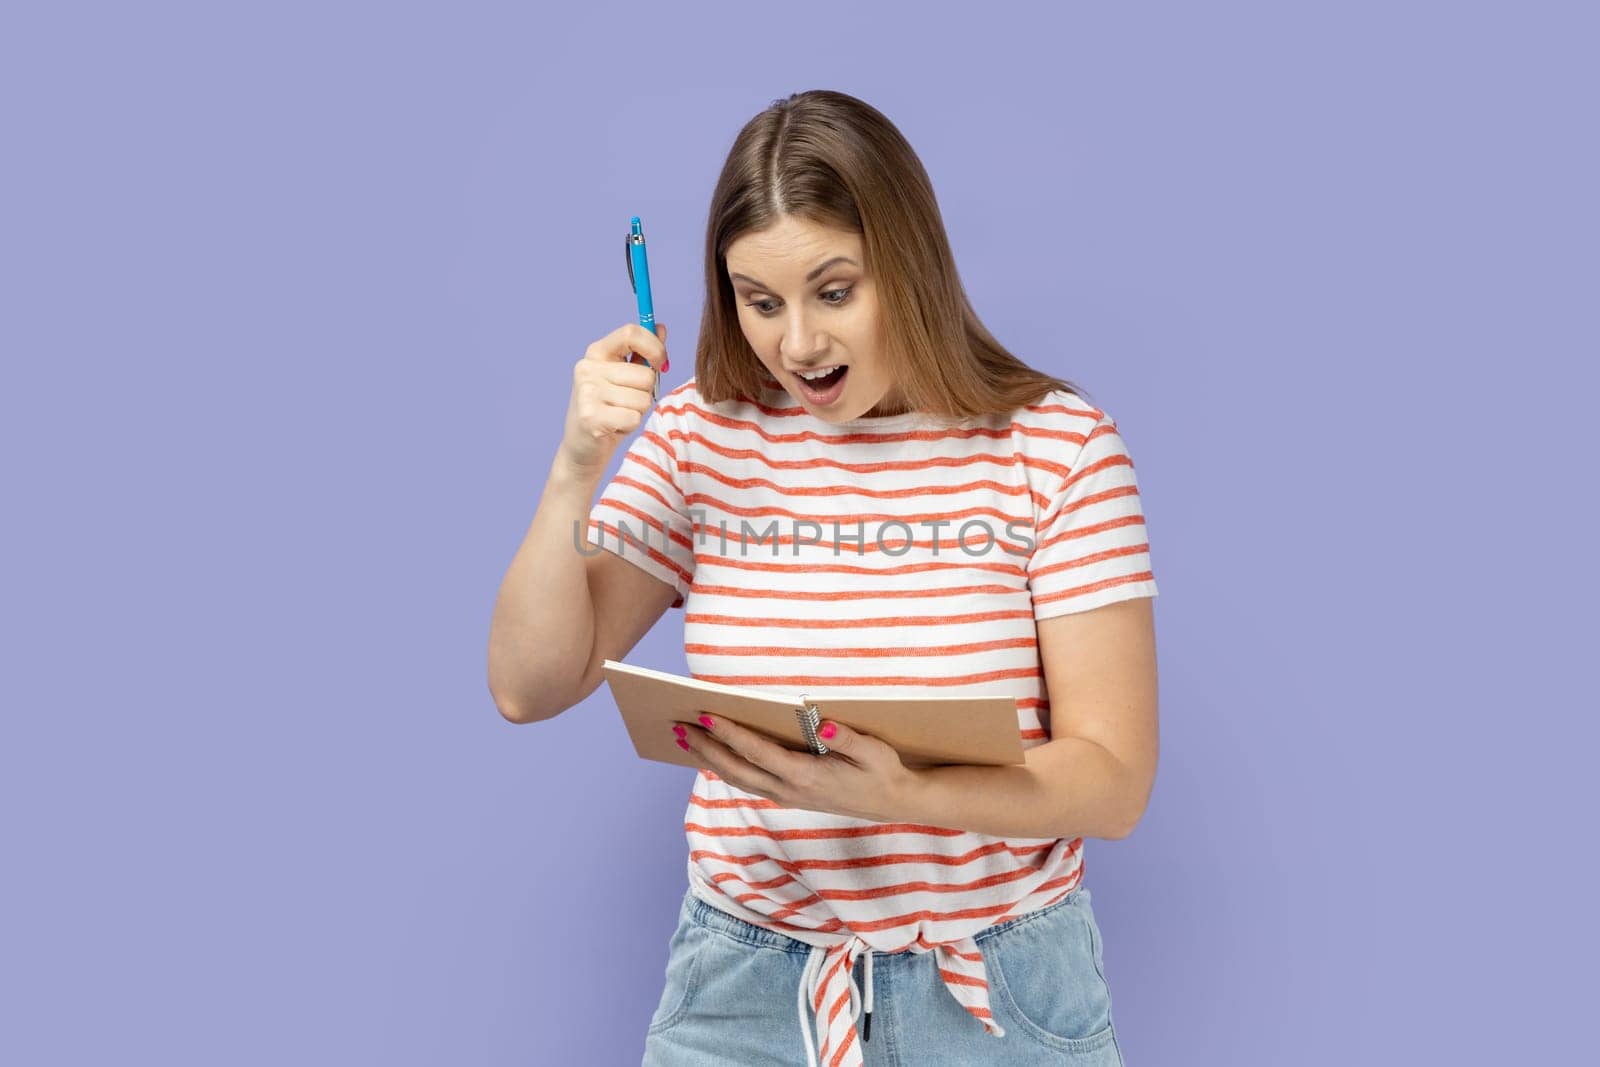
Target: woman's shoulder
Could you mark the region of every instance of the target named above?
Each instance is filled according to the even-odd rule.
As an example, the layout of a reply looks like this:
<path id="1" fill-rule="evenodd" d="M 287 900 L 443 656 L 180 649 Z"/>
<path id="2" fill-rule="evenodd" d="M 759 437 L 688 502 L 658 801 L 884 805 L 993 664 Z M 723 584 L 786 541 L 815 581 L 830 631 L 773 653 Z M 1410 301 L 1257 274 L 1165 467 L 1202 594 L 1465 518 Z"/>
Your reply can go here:
<path id="1" fill-rule="evenodd" d="M 1026 424 L 1061 424 L 1087 421 L 1092 425 L 1109 418 L 1106 412 L 1073 390 L 1057 388 L 1043 394 L 1039 399 L 1015 409 L 1012 420 Z"/>
<path id="2" fill-rule="evenodd" d="M 700 422 L 706 406 L 693 377 L 668 389 L 659 396 L 650 418 L 668 431 L 680 431 L 692 424 Z"/>
<path id="3" fill-rule="evenodd" d="M 706 399 L 699 389 L 696 378 L 691 377 L 660 396 L 657 406 L 668 413 L 682 417 L 703 416 L 707 413 L 727 417 L 752 417 L 771 410 L 771 398 L 765 393 L 754 400 L 732 399 L 713 402 Z"/>
<path id="4" fill-rule="evenodd" d="M 659 396 L 656 406 L 658 410 L 671 415 L 680 415 L 704 402 L 698 390 L 694 377 L 692 377 L 678 385 L 669 388 Z"/>
<path id="5" fill-rule="evenodd" d="M 659 398 L 656 409 L 660 417 L 673 428 L 686 430 L 691 427 L 702 434 L 743 439 L 753 434 L 771 442 L 778 435 L 792 433 L 799 424 L 804 422 L 805 410 L 793 401 L 776 381 L 772 381 L 754 397 L 737 397 L 715 401 L 708 400 L 700 391 L 696 379 L 692 377 L 668 391 Z"/>
<path id="6" fill-rule="evenodd" d="M 1012 432 L 1021 452 L 1027 453 L 1042 451 L 1059 454 L 1064 446 L 1081 445 L 1096 428 L 1108 423 L 1114 430 L 1114 421 L 1106 411 L 1074 391 L 1058 388 L 1050 391 L 1034 401 L 1015 409 L 1011 415 Z"/>

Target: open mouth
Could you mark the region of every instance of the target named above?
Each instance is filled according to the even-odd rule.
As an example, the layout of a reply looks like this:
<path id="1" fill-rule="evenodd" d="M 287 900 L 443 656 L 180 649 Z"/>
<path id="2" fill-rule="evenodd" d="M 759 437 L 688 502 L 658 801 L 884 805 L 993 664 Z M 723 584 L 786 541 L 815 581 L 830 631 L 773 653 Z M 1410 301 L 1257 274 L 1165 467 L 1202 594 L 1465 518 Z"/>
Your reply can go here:
<path id="1" fill-rule="evenodd" d="M 815 404 L 824 405 L 834 402 L 841 394 L 849 366 L 840 366 L 833 369 L 826 375 L 809 381 L 795 373 L 795 379 L 806 396 Z"/>

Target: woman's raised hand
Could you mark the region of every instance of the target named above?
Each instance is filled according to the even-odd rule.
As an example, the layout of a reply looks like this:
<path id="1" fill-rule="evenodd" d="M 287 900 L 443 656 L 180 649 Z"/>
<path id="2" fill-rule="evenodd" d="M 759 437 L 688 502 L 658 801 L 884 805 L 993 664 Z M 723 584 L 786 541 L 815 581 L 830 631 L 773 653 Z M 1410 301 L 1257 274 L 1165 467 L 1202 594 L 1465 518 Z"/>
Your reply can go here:
<path id="1" fill-rule="evenodd" d="M 655 336 L 636 322 L 627 324 L 589 345 L 573 369 L 573 385 L 559 456 L 576 472 L 594 477 L 602 473 L 621 439 L 641 426 L 652 408 L 656 372 L 667 369 L 666 326 L 657 322 Z M 629 362 L 630 352 L 648 358 L 650 366 Z"/>

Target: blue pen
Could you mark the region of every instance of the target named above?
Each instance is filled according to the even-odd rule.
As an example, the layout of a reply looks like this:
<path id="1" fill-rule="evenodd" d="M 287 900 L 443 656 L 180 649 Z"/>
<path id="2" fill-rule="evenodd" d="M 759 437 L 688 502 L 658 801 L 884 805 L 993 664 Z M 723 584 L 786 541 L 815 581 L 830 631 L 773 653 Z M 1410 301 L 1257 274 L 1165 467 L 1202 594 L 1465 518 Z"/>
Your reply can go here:
<path id="1" fill-rule="evenodd" d="M 640 324 L 654 335 L 655 320 L 650 285 L 645 241 L 639 216 L 631 219 L 631 228 L 626 240 L 627 265 L 631 284 L 636 296 Z M 652 401 L 656 400 L 659 392 L 660 370 L 652 368 L 655 372 L 652 387 Z M 649 364 L 649 360 L 635 353 L 629 352 L 629 361 Z"/>

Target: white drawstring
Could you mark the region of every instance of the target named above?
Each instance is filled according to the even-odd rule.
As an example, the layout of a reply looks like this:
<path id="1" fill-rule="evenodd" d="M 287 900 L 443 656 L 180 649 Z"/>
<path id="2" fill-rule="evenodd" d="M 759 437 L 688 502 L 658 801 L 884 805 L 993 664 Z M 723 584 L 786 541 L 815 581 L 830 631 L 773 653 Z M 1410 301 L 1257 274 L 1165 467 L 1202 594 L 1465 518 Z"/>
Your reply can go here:
<path id="1" fill-rule="evenodd" d="M 863 1039 L 866 1040 L 870 1032 L 870 1016 L 873 1004 L 872 964 L 873 958 L 872 950 L 868 948 L 864 967 L 866 988 L 865 995 L 864 1011 L 867 1017 Z"/>
<path id="2" fill-rule="evenodd" d="M 811 948 L 799 986 L 797 1005 L 799 1020 L 807 1051 L 807 1067 L 817 1067 L 816 1048 L 807 1018 L 807 999 L 814 1000 L 816 995 L 815 987 L 820 981 L 821 969 L 827 950 L 821 945 Z M 852 1023 L 858 1021 L 863 1014 L 870 1015 L 873 1004 L 872 949 L 865 948 L 865 990 L 864 997 L 855 981 L 853 964 L 847 973 Z"/>
<path id="3" fill-rule="evenodd" d="M 824 946 L 813 946 L 808 956 L 806 966 L 798 989 L 798 1008 L 800 1024 L 806 1046 L 808 1067 L 817 1067 L 816 1051 L 806 1013 L 806 1002 L 825 953 Z"/>
<path id="4" fill-rule="evenodd" d="M 865 972 L 866 987 L 865 1004 L 865 1012 L 871 1014 L 873 1003 L 873 952 L 869 949 L 866 957 Z"/>

